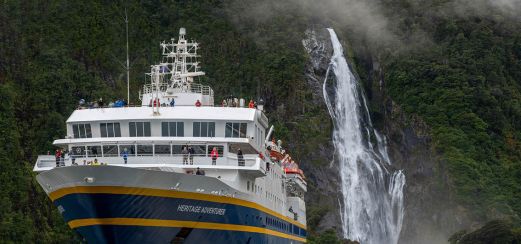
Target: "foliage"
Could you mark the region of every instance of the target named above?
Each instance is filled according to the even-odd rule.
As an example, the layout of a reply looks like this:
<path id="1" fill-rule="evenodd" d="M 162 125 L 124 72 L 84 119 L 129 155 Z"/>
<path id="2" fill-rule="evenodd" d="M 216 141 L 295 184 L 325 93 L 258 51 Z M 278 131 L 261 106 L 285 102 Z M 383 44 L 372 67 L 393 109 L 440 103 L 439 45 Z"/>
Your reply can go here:
<path id="1" fill-rule="evenodd" d="M 521 236 L 516 230 L 512 229 L 512 224 L 507 221 L 499 220 L 495 220 L 487 223 L 482 227 L 472 232 L 468 233 L 464 231 L 454 234 L 449 240 L 451 244 L 510 244 L 516 244 L 521 242 Z"/>
<path id="2" fill-rule="evenodd" d="M 335 230 L 331 229 L 329 229 L 320 234 L 312 235 L 308 237 L 308 242 L 306 243 L 315 244 L 340 244 L 342 243 L 338 238 L 336 233 Z"/>
<path id="3" fill-rule="evenodd" d="M 49 1 L 29 0 L 25 1 L 4 1 L 0 6 L 0 112 L 0 130 L 2 134 L 0 148 L 0 211 L 0 237 L 3 242 L 29 243 L 78 241 L 78 237 L 66 226 L 56 209 L 41 190 L 34 178 L 32 167 L 38 154 L 44 154 L 53 150 L 52 141 L 65 136 L 65 121 L 81 98 L 91 102 L 101 97 L 107 102 L 126 97 L 126 70 L 121 64 L 125 57 L 125 28 L 123 18 L 126 7 L 129 19 L 130 75 L 130 103 L 139 103 L 137 95 L 150 65 L 159 62 L 159 41 L 177 37 L 180 26 L 187 28 L 189 38 L 193 38 L 201 44 L 202 66 L 207 75 L 199 82 L 211 85 L 216 93 L 216 100 L 229 95 L 255 99 L 262 97 L 266 100 L 270 118 L 277 126 L 277 137 L 287 141 L 296 136 L 305 135 L 305 130 L 312 130 L 315 135 L 320 134 L 326 139 L 328 134 L 317 125 L 316 105 L 306 100 L 311 95 L 304 84 L 303 73 L 306 58 L 300 42 L 304 33 L 305 26 L 296 12 L 258 23 L 248 16 L 249 5 L 238 2 L 208 0 L 198 1 Z M 315 118 L 308 126 L 307 118 Z"/>
<path id="4" fill-rule="evenodd" d="M 442 161 L 448 164 L 451 187 L 455 190 L 458 202 L 464 204 L 482 219 L 494 219 L 498 214 L 509 216 L 516 219 L 521 213 L 521 127 L 521 35 L 505 20 L 499 22 L 486 16 L 438 16 L 427 12 L 424 16 L 405 20 L 417 22 L 414 28 L 420 28 L 431 36 L 434 43 L 421 49 L 401 53 L 389 59 L 385 67 L 387 87 L 391 97 L 403 107 L 407 113 L 420 115 L 432 129 L 435 149 L 442 157 Z"/>

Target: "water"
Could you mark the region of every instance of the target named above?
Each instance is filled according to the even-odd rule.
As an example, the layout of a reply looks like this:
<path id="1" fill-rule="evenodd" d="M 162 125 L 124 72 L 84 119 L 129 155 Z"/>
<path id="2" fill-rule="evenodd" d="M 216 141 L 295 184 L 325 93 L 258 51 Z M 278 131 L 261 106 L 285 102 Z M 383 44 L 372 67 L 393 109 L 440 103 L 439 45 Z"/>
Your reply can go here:
<path id="1" fill-rule="evenodd" d="M 344 56 L 342 47 L 333 29 L 328 29 L 334 51 L 323 88 L 324 97 L 330 114 L 334 122 L 333 140 L 339 165 L 340 175 L 342 185 L 341 214 L 343 237 L 353 240 L 357 240 L 365 244 L 397 243 L 402 226 L 404 211 L 404 202 L 403 190 L 405 183 L 405 177 L 402 171 L 398 170 L 392 171 L 391 162 L 387 152 L 386 139 L 373 129 L 366 102 L 355 77 L 351 71 Z M 326 91 L 328 76 L 332 70 L 336 79 L 334 90 L 335 94 L 332 102 Z M 375 147 L 370 141 L 374 141 Z"/>

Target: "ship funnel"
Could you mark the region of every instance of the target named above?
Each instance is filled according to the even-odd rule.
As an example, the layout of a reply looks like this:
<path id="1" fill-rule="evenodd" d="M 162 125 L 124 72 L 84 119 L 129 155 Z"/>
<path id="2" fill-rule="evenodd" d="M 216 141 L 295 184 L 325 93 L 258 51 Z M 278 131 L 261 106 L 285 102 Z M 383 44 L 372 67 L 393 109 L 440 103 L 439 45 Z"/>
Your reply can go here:
<path id="1" fill-rule="evenodd" d="M 179 33 L 179 35 L 186 35 L 186 29 L 184 28 L 180 28 Z"/>

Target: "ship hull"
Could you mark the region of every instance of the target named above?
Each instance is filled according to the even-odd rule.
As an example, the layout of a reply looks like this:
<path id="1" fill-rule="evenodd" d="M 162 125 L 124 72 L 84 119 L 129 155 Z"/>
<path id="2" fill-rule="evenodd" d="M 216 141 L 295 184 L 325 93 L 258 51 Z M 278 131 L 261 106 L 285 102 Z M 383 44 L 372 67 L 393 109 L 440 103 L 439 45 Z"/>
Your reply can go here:
<path id="1" fill-rule="evenodd" d="M 37 179 L 59 210 L 70 227 L 75 230 L 89 243 L 304 243 L 306 234 L 305 227 L 258 204 L 238 197 L 236 192 L 231 196 L 233 189 L 215 178 L 182 174 L 178 173 L 110 166 L 78 166 L 53 169 L 38 175 Z"/>

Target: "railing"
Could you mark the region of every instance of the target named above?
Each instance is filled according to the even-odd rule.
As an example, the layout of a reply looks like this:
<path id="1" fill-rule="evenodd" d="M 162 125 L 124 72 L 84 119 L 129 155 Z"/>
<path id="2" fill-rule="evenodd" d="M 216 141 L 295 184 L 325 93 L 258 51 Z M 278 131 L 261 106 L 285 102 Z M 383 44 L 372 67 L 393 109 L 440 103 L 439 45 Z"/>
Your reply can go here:
<path id="1" fill-rule="evenodd" d="M 192 156 L 176 155 L 172 156 L 168 155 L 162 156 L 127 156 L 127 165 L 173 165 L 191 167 L 200 166 L 230 166 L 247 167 L 256 166 L 258 155 L 244 155 L 243 160 L 239 160 L 235 154 L 231 154 L 226 157 L 220 157 L 216 159 L 216 164 L 213 165 L 212 158 L 207 156 L 206 153 Z M 123 156 L 103 157 L 67 156 L 58 162 L 59 167 L 81 165 L 95 165 L 95 159 L 101 165 L 126 165 Z M 57 159 L 52 155 L 40 155 L 37 160 L 36 164 L 36 168 L 53 168 L 57 166 Z"/>
<path id="2" fill-rule="evenodd" d="M 185 87 L 181 87 L 171 88 L 173 92 L 185 92 L 189 91 L 193 93 L 198 93 L 204 95 L 208 95 L 213 96 L 213 91 L 210 86 L 203 85 L 195 83 L 193 83 Z M 156 86 L 153 84 L 145 84 L 143 87 L 143 92 L 144 94 L 148 93 L 152 93 L 156 91 Z M 170 87 L 168 83 L 164 82 L 159 84 L 159 91 L 163 92 L 167 92 L 169 88 Z"/>

